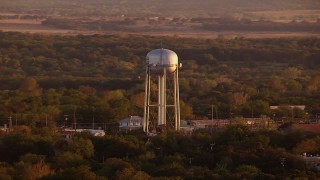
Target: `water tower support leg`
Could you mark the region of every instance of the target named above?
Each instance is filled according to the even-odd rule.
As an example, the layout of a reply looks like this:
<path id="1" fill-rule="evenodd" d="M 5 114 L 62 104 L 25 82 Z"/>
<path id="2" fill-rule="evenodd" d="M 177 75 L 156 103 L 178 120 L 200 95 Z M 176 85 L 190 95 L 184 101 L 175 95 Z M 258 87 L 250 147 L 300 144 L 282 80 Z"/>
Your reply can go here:
<path id="1" fill-rule="evenodd" d="M 146 70 L 145 88 L 145 94 L 144 109 L 143 126 L 143 131 L 148 133 L 149 129 L 149 117 L 150 101 L 150 77 L 151 79 L 150 74 L 150 70 L 148 67 Z"/>

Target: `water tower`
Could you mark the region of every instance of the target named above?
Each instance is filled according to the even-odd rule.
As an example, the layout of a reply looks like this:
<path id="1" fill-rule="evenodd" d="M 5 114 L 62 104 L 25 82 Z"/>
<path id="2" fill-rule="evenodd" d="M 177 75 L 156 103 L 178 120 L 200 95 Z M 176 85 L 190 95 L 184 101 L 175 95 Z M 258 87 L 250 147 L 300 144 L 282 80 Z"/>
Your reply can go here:
<path id="1" fill-rule="evenodd" d="M 145 91 L 145 104 L 144 109 L 143 130 L 148 133 L 151 130 L 167 128 L 167 120 L 174 120 L 174 126 L 175 130 L 180 130 L 180 114 L 179 93 L 178 69 L 182 65 L 178 63 L 178 57 L 176 53 L 170 50 L 166 49 L 156 49 L 149 52 L 146 57 L 146 68 Z M 150 118 L 150 112 L 151 108 L 157 108 L 156 115 L 154 119 Z M 157 90 L 151 88 L 151 83 L 157 80 Z M 155 95 L 157 95 L 153 100 L 150 99 Z M 168 81 L 172 82 L 170 87 Z M 170 97 L 167 97 L 167 93 L 171 95 Z"/>

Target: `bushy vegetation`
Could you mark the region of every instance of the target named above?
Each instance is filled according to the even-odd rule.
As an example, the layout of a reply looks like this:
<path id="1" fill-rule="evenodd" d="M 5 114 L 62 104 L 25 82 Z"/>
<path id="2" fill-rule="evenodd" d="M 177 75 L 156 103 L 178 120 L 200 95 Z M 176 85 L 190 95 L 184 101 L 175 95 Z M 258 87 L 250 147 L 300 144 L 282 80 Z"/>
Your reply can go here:
<path id="1" fill-rule="evenodd" d="M 182 115 L 182 119 L 205 119 L 211 111 L 211 104 L 215 105 L 214 117 L 222 118 L 237 117 L 259 117 L 264 114 L 274 118 L 313 118 L 316 113 L 320 112 L 319 102 L 320 76 L 319 70 L 320 40 L 316 38 L 268 39 L 246 39 L 242 38 L 228 39 L 219 38 L 214 40 L 180 38 L 176 37 L 156 37 L 129 35 L 119 36 L 115 35 L 109 36 L 98 35 L 88 36 L 43 36 L 35 34 L 5 33 L 0 32 L 0 80 L 1 124 L 6 123 L 9 116 L 20 125 L 44 126 L 46 118 L 50 126 L 58 122 L 62 122 L 68 114 L 71 121 L 74 114 L 77 121 L 91 123 L 94 117 L 95 122 L 112 124 L 129 115 L 142 115 L 144 92 L 144 64 L 146 54 L 151 50 L 159 47 L 162 41 L 164 47 L 176 51 L 183 66 L 180 72 L 180 88 Z M 296 108 L 293 114 L 290 109 L 284 108 L 271 112 L 268 105 L 282 105 L 284 104 L 299 105 L 303 104 L 307 106 L 306 113 Z"/>
<path id="2" fill-rule="evenodd" d="M 0 177 L 6 179 L 136 179 L 249 179 L 276 179 L 288 177 L 293 178 L 318 178 L 319 174 L 310 170 L 305 169 L 305 163 L 299 156 L 299 152 L 320 153 L 320 135 L 298 132 L 261 131 L 251 132 L 246 127 L 238 126 L 231 126 L 226 129 L 211 133 L 204 131 L 197 131 L 190 135 L 173 132 L 166 132 L 154 137 L 148 137 L 138 132 L 132 132 L 128 134 L 107 135 L 103 137 L 95 137 L 86 132 L 75 135 L 72 139 L 66 140 L 61 137 L 52 129 L 43 128 L 31 129 L 25 126 L 23 130 L 16 128 L 12 133 L 0 135 L 0 151 L 4 156 L 0 156 Z"/>
<path id="3" fill-rule="evenodd" d="M 7 123 L 10 115 L 14 126 L 14 132 L 0 134 L 0 179 L 7 179 L 169 179 L 233 179 L 238 178 L 247 179 L 318 178 L 318 174 L 305 168 L 305 162 L 300 159 L 299 155 L 304 152 L 315 154 L 320 153 L 319 134 L 302 132 L 260 131 L 253 132 L 242 126 L 233 126 L 211 133 L 204 131 L 196 131 L 192 135 L 172 132 L 167 132 L 154 137 L 147 137 L 139 132 L 128 134 L 115 133 L 112 129 L 120 119 L 129 115 L 142 115 L 144 91 L 144 71 L 145 55 L 163 42 L 163 47 L 174 50 L 178 54 L 183 66 L 180 73 L 182 119 L 207 118 L 212 103 L 216 109 L 215 117 L 226 118 L 231 116 L 256 117 L 267 115 L 274 118 L 306 118 L 306 113 L 297 109 L 293 111 L 285 108 L 274 111 L 269 111 L 269 105 L 290 104 L 305 104 L 310 116 L 319 112 L 320 84 L 319 62 L 320 40 L 316 38 L 266 39 L 190 39 L 174 37 L 155 37 L 130 35 L 56 36 L 44 36 L 36 34 L 5 33 L 0 31 L 0 103 L 0 125 Z M 104 123 L 109 130 L 105 137 L 95 137 L 88 133 L 77 134 L 71 140 L 66 140 L 59 136 L 55 124 L 70 125 L 72 118 L 80 122 L 92 123 L 93 118 L 96 123 Z"/>
<path id="4" fill-rule="evenodd" d="M 279 32 L 319 32 L 320 28 L 320 21 L 311 23 L 306 21 L 300 22 L 293 21 L 289 23 L 282 23 L 263 20 L 257 21 L 244 18 L 240 19 L 230 18 L 174 18 L 173 19 L 159 18 L 157 20 L 145 18 L 128 17 L 115 20 L 98 20 L 88 19 L 84 20 L 83 18 L 75 19 L 57 17 L 57 19 L 51 18 L 46 19 L 41 22 L 42 25 L 54 28 L 62 29 L 79 30 L 113 31 L 130 32 L 161 32 L 167 30 L 174 30 L 176 31 L 189 29 L 195 31 L 201 30 L 217 32 Z"/>

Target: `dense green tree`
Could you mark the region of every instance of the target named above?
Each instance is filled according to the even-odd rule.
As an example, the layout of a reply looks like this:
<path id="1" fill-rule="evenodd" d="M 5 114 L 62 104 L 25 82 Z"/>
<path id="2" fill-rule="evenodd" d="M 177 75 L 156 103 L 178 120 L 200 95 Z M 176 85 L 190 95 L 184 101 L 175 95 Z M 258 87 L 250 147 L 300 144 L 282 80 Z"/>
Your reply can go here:
<path id="1" fill-rule="evenodd" d="M 74 136 L 68 143 L 68 147 L 66 148 L 70 151 L 80 155 L 86 158 L 89 158 L 93 156 L 94 152 L 94 147 L 90 139 L 86 139 L 81 137 Z"/>
<path id="2" fill-rule="evenodd" d="M 296 147 L 292 150 L 297 154 L 301 154 L 305 153 L 312 154 L 318 154 L 319 152 L 320 146 L 319 142 L 318 142 L 314 139 L 307 139 L 300 142 L 300 143 L 296 145 Z"/>
<path id="3" fill-rule="evenodd" d="M 130 176 L 134 175 L 133 174 L 132 170 L 133 171 L 134 171 L 133 167 L 130 163 L 118 158 L 109 158 L 104 161 L 104 166 L 100 169 L 97 172 L 98 175 L 103 176 L 110 178 L 112 178 L 116 176 L 118 172 L 118 176 L 119 176 L 121 172 L 127 170 L 131 172 L 132 172 L 132 175 L 130 172 Z"/>
<path id="4" fill-rule="evenodd" d="M 118 121 L 130 115 L 142 115 L 144 103 L 144 67 L 145 54 L 152 49 L 158 47 L 160 40 L 167 43 L 165 47 L 176 51 L 183 65 L 180 71 L 181 119 L 211 119 L 211 103 L 215 109 L 213 117 L 232 119 L 232 123 L 241 121 L 236 117 L 260 117 L 265 114 L 274 120 L 292 120 L 296 118 L 305 119 L 307 111 L 310 118 L 320 112 L 317 60 L 319 48 L 319 38 L 247 39 L 243 38 L 202 40 L 189 38 L 155 37 L 130 35 L 54 36 L 0 32 L 0 62 L 1 66 L 0 107 L 0 125 L 8 124 L 8 117 L 12 117 L 14 128 L 13 132 L 0 132 L 0 179 L 22 179 L 26 177 L 49 179 L 140 179 L 196 179 L 228 179 L 243 178 L 261 179 L 306 177 L 316 179 L 318 175 L 305 168 L 305 163 L 298 154 L 305 152 L 310 153 L 319 153 L 319 139 L 315 133 L 292 130 L 291 123 L 284 124 L 277 130 L 252 131 L 246 126 L 231 126 L 213 131 L 195 130 L 192 134 L 167 131 L 150 138 L 138 131 L 133 131 L 126 134 L 118 132 Z M 104 137 L 96 137 L 87 132 L 78 134 L 65 141 L 58 133 L 60 125 L 70 126 L 74 123 L 92 123 L 93 119 L 95 123 L 109 130 L 116 129 Z M 306 105 L 306 110 L 288 108 L 270 109 L 269 105 L 284 105 Z M 157 83 L 152 81 L 151 90 L 157 90 Z M 183 22 L 181 18 L 174 21 Z M 155 102 L 156 97 L 151 98 Z"/>
<path id="5" fill-rule="evenodd" d="M 22 83 L 20 89 L 21 87 L 21 90 L 28 94 L 32 96 L 40 96 L 41 94 L 41 88 L 40 90 L 36 80 L 33 78 L 29 77 L 25 79 Z"/>
<path id="6" fill-rule="evenodd" d="M 235 173 L 240 177 L 238 178 L 245 179 L 251 179 L 257 177 L 259 175 L 260 171 L 257 167 L 250 165 L 240 165 L 242 166 L 238 166 L 235 170 Z"/>
<path id="7" fill-rule="evenodd" d="M 73 167 L 69 168 L 61 172 L 56 174 L 57 175 L 49 176 L 43 179 L 66 179 L 75 180 L 80 179 L 95 180 L 99 178 L 99 179 L 103 179 L 104 178 L 97 177 L 95 173 L 93 173 L 90 169 L 90 167 L 86 166 L 80 166 L 75 168 Z"/>
<path id="8" fill-rule="evenodd" d="M 15 164 L 16 168 L 15 178 L 32 180 L 36 179 L 52 174 L 53 172 L 50 167 L 46 162 L 45 164 L 45 157 L 42 155 L 30 154 L 26 154 L 20 158 L 20 162 L 19 162 Z"/>
<path id="9" fill-rule="evenodd" d="M 64 169 L 70 167 L 77 167 L 81 165 L 85 164 L 85 161 L 84 161 L 82 156 L 78 154 L 68 151 L 64 151 L 60 153 L 57 153 L 55 157 L 53 159 L 54 163 L 54 167 L 57 169 Z"/>
<path id="10" fill-rule="evenodd" d="M 115 179 L 124 180 L 138 180 L 143 179 L 148 180 L 152 178 L 146 173 L 142 171 L 135 171 L 134 169 L 130 168 L 126 168 L 121 171 L 118 171 L 116 175 Z"/>

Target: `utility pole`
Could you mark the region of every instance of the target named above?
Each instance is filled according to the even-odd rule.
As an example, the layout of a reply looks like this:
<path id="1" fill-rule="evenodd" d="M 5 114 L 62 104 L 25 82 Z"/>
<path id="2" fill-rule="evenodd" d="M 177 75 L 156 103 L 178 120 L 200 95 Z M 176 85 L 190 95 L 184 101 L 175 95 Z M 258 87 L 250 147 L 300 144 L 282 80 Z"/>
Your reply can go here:
<path id="1" fill-rule="evenodd" d="M 47 113 L 46 115 L 46 119 L 45 124 L 46 122 L 46 128 L 47 126 Z"/>
<path id="2" fill-rule="evenodd" d="M 213 132 L 213 103 L 211 106 L 211 135 Z"/>
<path id="3" fill-rule="evenodd" d="M 281 165 L 283 170 L 284 170 L 286 158 L 285 157 L 281 157 L 280 160 Z"/>
<path id="4" fill-rule="evenodd" d="M 94 129 L 94 125 L 95 121 L 94 123 L 95 120 L 93 115 L 92 129 Z"/>
<path id="5" fill-rule="evenodd" d="M 293 123 L 294 120 L 294 107 L 292 105 L 291 110 L 291 116 L 292 118 L 291 119 Z"/>
<path id="6" fill-rule="evenodd" d="M 75 109 L 73 115 L 74 125 L 75 133 L 77 129 L 76 115 L 76 109 Z"/>
<path id="7" fill-rule="evenodd" d="M 253 108 L 251 106 L 251 118 L 253 118 Z"/>
<path id="8" fill-rule="evenodd" d="M 9 120 L 9 131 L 12 131 L 12 117 L 10 113 Z"/>
<path id="9" fill-rule="evenodd" d="M 216 105 L 215 107 L 216 119 L 218 119 L 218 107 Z"/>
<path id="10" fill-rule="evenodd" d="M 64 125 L 66 129 L 68 117 L 70 115 L 64 115 L 65 119 L 65 122 Z"/>
<path id="11" fill-rule="evenodd" d="M 214 107 L 212 103 L 211 108 L 211 118 L 213 122 L 213 109 Z"/>
<path id="12" fill-rule="evenodd" d="M 15 114 L 15 126 L 17 126 L 17 114 Z"/>

